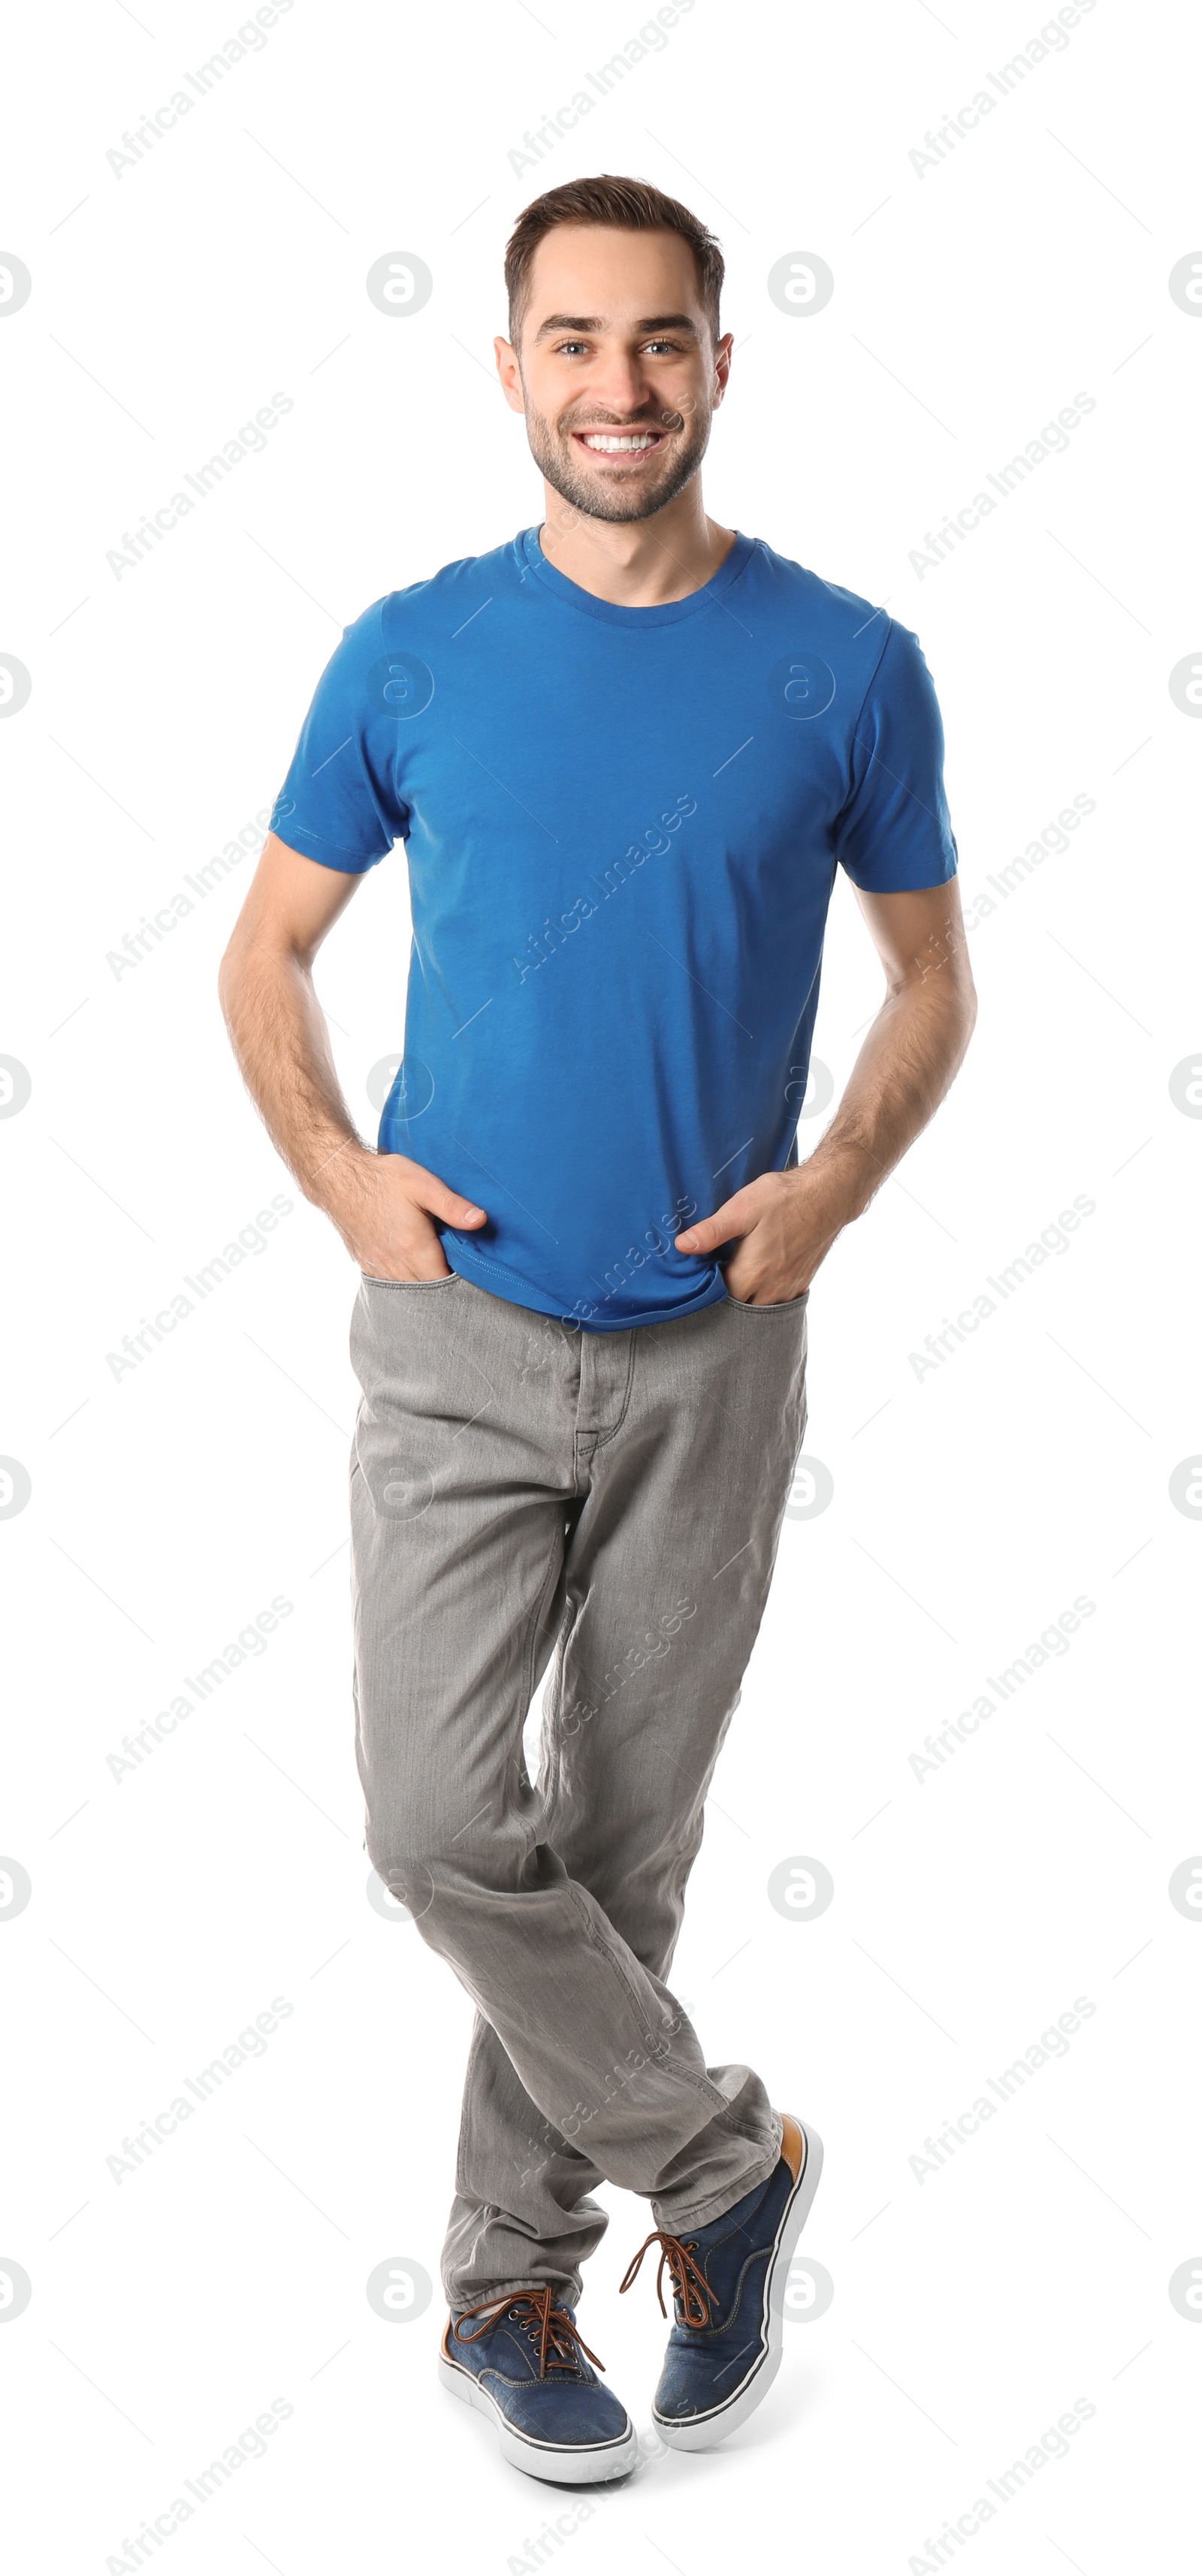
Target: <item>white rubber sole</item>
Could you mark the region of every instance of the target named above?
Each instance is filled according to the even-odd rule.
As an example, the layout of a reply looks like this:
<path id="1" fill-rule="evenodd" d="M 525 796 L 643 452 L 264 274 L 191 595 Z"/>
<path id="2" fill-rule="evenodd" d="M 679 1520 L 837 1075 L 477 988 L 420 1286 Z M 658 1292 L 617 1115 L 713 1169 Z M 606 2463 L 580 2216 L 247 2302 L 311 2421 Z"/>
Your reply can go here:
<path id="1" fill-rule="evenodd" d="M 783 2349 L 784 2301 L 790 2263 L 815 2196 L 822 2169 L 823 2148 L 815 2132 L 798 2122 L 805 2148 L 800 2174 L 785 2208 L 770 2258 L 766 2287 L 767 2318 L 759 2349 L 740 2384 L 722 2404 L 688 2419 L 666 2419 L 653 2408 L 654 2427 L 668 2447 L 695 2452 L 717 2446 L 745 2423 L 765 2397 L 779 2370 Z"/>
<path id="2" fill-rule="evenodd" d="M 498 2435 L 501 2454 L 506 2461 L 524 2473 L 550 2483 L 573 2486 L 603 2483 L 628 2475 L 638 2461 L 638 2438 L 628 2416 L 625 2432 L 608 2444 L 576 2449 L 537 2441 L 515 2432 L 491 2394 L 474 2376 L 440 2350 L 438 2369 L 443 2386 L 482 2415 L 490 2419 Z"/>

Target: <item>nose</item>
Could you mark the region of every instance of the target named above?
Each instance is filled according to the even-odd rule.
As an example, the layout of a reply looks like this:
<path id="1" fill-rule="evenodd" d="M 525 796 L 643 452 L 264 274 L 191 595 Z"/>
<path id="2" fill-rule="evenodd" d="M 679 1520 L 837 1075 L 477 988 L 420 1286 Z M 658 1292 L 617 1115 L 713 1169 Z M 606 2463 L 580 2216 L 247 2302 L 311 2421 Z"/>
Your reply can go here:
<path id="1" fill-rule="evenodd" d="M 626 421 L 639 412 L 647 410 L 650 388 L 638 356 L 615 353 L 590 381 L 588 399 L 599 411 L 611 412 L 617 420 Z"/>

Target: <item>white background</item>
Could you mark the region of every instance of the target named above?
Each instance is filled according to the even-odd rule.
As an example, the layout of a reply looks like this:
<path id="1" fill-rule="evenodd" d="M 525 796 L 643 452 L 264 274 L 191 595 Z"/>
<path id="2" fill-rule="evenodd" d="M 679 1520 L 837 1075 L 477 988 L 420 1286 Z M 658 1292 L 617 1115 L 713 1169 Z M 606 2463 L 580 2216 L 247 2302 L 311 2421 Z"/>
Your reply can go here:
<path id="1" fill-rule="evenodd" d="M 1172 702 L 1168 674 L 1202 647 L 1195 515 L 1202 314 L 1171 299 L 1168 272 L 1202 241 L 1194 190 L 1198 65 L 1181 10 L 1102 0 L 983 122 L 920 174 L 908 155 L 1040 27 L 1036 9 L 872 0 L 853 11 L 704 1 L 528 171 L 507 157 L 641 22 L 561 0 L 424 9 L 301 0 L 190 114 L 117 176 L 105 156 L 237 28 L 233 8 L 91 0 L 10 27 L 4 242 L 33 275 L 29 301 L 3 317 L 11 566 L 0 647 L 31 673 L 30 702 L 0 726 L 10 854 L 1 1050 L 29 1069 L 29 1105 L 0 1123 L 10 1244 L 1 1451 L 28 1471 L 31 1499 L 2 1523 L 10 1665 L 3 1848 L 30 1874 L 31 1901 L 0 1928 L 9 1997 L 2 2256 L 33 2288 L 0 2337 L 9 2563 L 30 2570 L 414 2567 L 720 2570 L 789 2554 L 824 2570 L 1167 2568 L 1190 2547 L 1201 2332 L 1168 2298 L 1169 2276 L 1201 2253 L 1195 2000 L 1202 1928 L 1169 1901 L 1169 1873 L 1202 1845 L 1188 1611 L 1202 1531 L 1168 1486 L 1197 1443 L 1195 1179 L 1202 1127 L 1168 1088 L 1199 1039 L 1195 822 L 1202 727 Z M 949 1104 L 814 1287 L 808 1449 L 835 1479 L 829 1509 L 785 1524 L 773 1597 L 717 1784 L 675 1976 L 715 2061 L 744 2056 L 825 2140 L 829 2165 L 803 2245 L 836 2284 L 826 2315 L 790 2321 L 782 2376 L 752 2425 L 716 2455 L 649 2458 L 626 2488 L 536 2544 L 566 2501 L 518 2476 L 434 2378 L 441 2305 L 391 2324 L 367 2304 L 367 2274 L 394 2256 L 438 2276 L 469 2009 L 448 1970 L 370 1905 L 351 1732 L 344 1509 L 353 1270 L 281 1168 L 241 1090 L 217 1014 L 214 973 L 253 859 L 120 976 L 108 952 L 271 801 L 338 629 L 369 601 L 538 518 L 538 478 L 490 375 L 507 229 L 539 188 L 599 168 L 646 176 L 687 198 L 724 241 L 736 366 L 705 470 L 710 511 L 869 597 L 918 631 L 940 694 L 966 902 L 1080 794 L 1097 809 L 974 933 L 980 1028 Z M 319 967 L 348 1097 L 369 1133 L 368 1069 L 401 1046 L 407 907 L 400 851 L 364 888 Z M 644 2429 L 664 2333 L 648 2284 L 615 2298 L 646 2209 L 618 2192 L 581 2321 Z M 105 557 L 279 389 L 294 401 L 264 449 L 118 580 Z M 837 889 L 815 1052 L 843 1082 L 880 979 L 848 888 Z M 921 579 L 910 553 L 1081 390 L 1096 404 L 1061 453 Z M 1080 1995 L 1096 2007 L 1069 2050 L 921 2182 L 909 2160 Z M 105 1358 L 280 1191 L 293 1205 L 267 1244 L 119 1381 Z M 293 2014 L 203 2109 L 119 2182 L 105 2160 L 279 1995 Z M 268 1645 L 118 1781 L 105 1762 L 278 1594 L 294 1606 Z M 1081 1594 L 1096 1606 L 1070 1644 L 921 1780 L 908 1760 Z M 1080 1194 L 1095 1211 L 963 1346 L 920 1380 L 909 1358 Z M 278 2396 L 294 2409 L 266 2448 L 170 2538 L 124 2547 Z M 974 2532 L 972 2502 L 1080 2398 L 1094 2407 L 1069 2449 Z M 388 319 L 364 293 L 371 262 L 411 250 L 435 278 L 422 312 Z M 772 1909 L 768 1873 L 798 1853 L 823 1859 L 836 1892 L 820 1921 Z M 775 260 L 808 249 L 836 278 L 822 314 L 782 313 L 765 287 Z"/>

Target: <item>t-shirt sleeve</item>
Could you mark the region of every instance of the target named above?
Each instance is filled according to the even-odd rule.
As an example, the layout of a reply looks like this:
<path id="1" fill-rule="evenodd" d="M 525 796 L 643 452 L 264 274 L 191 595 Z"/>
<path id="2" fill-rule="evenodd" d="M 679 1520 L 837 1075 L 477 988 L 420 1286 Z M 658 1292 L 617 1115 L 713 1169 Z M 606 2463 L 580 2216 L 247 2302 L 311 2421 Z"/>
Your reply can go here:
<path id="1" fill-rule="evenodd" d="M 270 830 L 289 847 L 329 868 L 358 875 L 377 863 L 409 829 L 409 816 L 395 785 L 391 747 L 395 742 L 395 728 L 382 728 L 374 720 L 377 694 L 370 685 L 385 652 L 382 630 L 383 601 L 378 601 L 346 630 L 318 682 L 286 777 L 271 814 Z"/>
<path id="2" fill-rule="evenodd" d="M 924 888 L 946 882 L 956 871 L 958 853 L 943 789 L 943 726 L 933 684 L 916 635 L 893 621 L 858 718 L 851 753 L 852 788 L 835 827 L 835 855 L 855 884 L 866 891 L 883 893 Z"/>

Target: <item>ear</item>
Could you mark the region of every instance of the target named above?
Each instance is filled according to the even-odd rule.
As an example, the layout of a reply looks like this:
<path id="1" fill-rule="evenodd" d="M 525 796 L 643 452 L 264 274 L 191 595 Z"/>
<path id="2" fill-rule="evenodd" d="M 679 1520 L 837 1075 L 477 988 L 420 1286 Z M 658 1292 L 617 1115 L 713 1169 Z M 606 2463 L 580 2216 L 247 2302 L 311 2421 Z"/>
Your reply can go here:
<path id="1" fill-rule="evenodd" d="M 520 414 L 525 412 L 525 404 L 519 362 L 515 351 L 506 339 L 498 335 L 494 340 L 494 351 L 500 385 L 509 407 Z"/>

